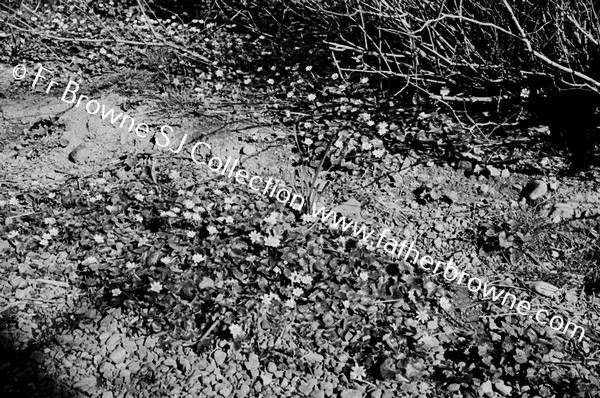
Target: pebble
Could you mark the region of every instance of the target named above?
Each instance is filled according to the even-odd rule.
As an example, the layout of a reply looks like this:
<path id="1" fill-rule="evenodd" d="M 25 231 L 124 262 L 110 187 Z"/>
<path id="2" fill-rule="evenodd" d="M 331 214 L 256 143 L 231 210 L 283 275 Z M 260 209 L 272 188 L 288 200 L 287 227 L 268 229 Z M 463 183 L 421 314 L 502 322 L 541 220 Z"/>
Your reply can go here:
<path id="1" fill-rule="evenodd" d="M 66 148 L 69 144 L 70 143 L 69 140 L 63 137 L 63 138 L 60 139 L 58 143 L 59 143 L 59 146 L 63 147 L 61 148 Z"/>
<path id="2" fill-rule="evenodd" d="M 535 180 L 528 183 L 522 191 L 520 195 L 528 200 L 534 201 L 542 197 L 547 193 L 548 189 L 546 183 L 540 180 Z"/>
<path id="3" fill-rule="evenodd" d="M 119 347 L 112 352 L 110 356 L 111 361 L 112 361 L 116 364 L 122 363 L 125 359 L 127 354 L 125 350 L 121 347 Z"/>
<path id="4" fill-rule="evenodd" d="M 318 389 L 311 392 L 309 396 L 311 398 L 325 398 L 325 392 L 322 390 Z"/>
<path id="5" fill-rule="evenodd" d="M 501 393 L 503 395 L 508 395 L 511 393 L 512 389 L 512 387 L 508 386 L 505 385 L 503 381 L 499 381 L 494 384 L 495 389 Z"/>
<path id="6" fill-rule="evenodd" d="M 363 396 L 362 392 L 358 390 L 352 389 L 347 389 L 342 392 L 340 396 L 342 398 L 362 398 Z"/>
<path id="7" fill-rule="evenodd" d="M 227 354 L 220 350 L 218 350 L 214 352 L 213 357 L 218 366 L 221 366 L 224 362 L 226 358 Z"/>
<path id="8" fill-rule="evenodd" d="M 252 145 L 245 145 L 242 149 L 241 153 L 248 156 L 255 154 L 257 151 L 256 147 Z"/>
<path id="9" fill-rule="evenodd" d="M 89 147 L 84 143 L 82 143 L 72 150 L 68 157 L 70 161 L 74 162 L 75 163 L 81 163 L 86 161 L 90 158 L 91 154 L 91 151 Z"/>
<path id="10" fill-rule="evenodd" d="M 257 355 L 253 353 L 252 352 L 249 356 L 248 360 L 245 364 L 247 370 L 251 370 L 256 369 L 260 366 L 259 360 Z"/>

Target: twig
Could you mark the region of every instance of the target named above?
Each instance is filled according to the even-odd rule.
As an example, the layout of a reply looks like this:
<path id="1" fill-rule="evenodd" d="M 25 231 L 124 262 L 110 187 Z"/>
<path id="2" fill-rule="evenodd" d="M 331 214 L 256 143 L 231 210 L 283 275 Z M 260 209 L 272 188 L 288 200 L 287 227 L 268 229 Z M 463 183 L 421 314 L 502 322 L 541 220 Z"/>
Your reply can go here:
<path id="1" fill-rule="evenodd" d="M 212 64 L 207 58 L 191 50 L 186 49 L 173 43 L 167 42 L 140 42 L 115 38 L 111 39 L 100 39 L 78 38 L 72 38 L 53 35 L 31 29 L 26 29 L 13 24 L 3 19 L 2 22 L 18 30 L 32 34 L 43 38 L 61 41 L 76 42 L 83 42 L 99 44 L 110 43 L 117 43 L 138 46 L 168 47 L 181 52 L 189 56 L 190 57 L 208 65 Z"/>

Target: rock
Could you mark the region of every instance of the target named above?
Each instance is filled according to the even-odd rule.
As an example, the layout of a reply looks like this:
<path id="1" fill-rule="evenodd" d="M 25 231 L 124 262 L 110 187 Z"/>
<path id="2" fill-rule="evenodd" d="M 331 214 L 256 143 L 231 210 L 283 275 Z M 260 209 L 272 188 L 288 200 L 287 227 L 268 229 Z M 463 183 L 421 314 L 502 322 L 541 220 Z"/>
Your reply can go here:
<path id="1" fill-rule="evenodd" d="M 534 201 L 542 197 L 547 193 L 548 189 L 546 183 L 540 180 L 535 180 L 528 183 L 524 188 L 521 193 L 521 197 L 523 197 L 530 201 Z"/>
<path id="2" fill-rule="evenodd" d="M 340 395 L 340 398 L 361 398 L 363 397 L 363 393 L 361 391 L 353 389 L 346 389 L 348 390 L 344 390 Z"/>
<path id="3" fill-rule="evenodd" d="M 252 145 L 246 145 L 242 148 L 241 153 L 248 156 L 255 154 L 257 151 L 256 147 Z"/>
<path id="4" fill-rule="evenodd" d="M 304 397 L 305 396 L 309 396 L 313 388 L 309 383 L 301 383 L 299 387 L 298 386 L 298 391 L 302 393 Z"/>
<path id="5" fill-rule="evenodd" d="M 473 165 L 471 161 L 465 160 L 459 160 L 457 164 L 457 169 L 463 170 L 470 171 L 473 169 Z"/>
<path id="6" fill-rule="evenodd" d="M 72 151 L 68 156 L 69 160 L 75 163 L 81 163 L 87 161 L 91 156 L 91 151 L 88 146 L 84 143 L 83 143 L 79 145 L 74 149 Z"/>
<path id="7" fill-rule="evenodd" d="M 510 386 L 506 386 L 503 381 L 499 381 L 494 384 L 495 389 L 501 393 L 503 395 L 508 395 L 511 393 L 512 389 Z"/>
<path id="8" fill-rule="evenodd" d="M 66 148 L 69 144 L 70 143 L 69 140 L 63 137 L 63 138 L 60 139 L 58 143 L 62 148 Z"/>
<path id="9" fill-rule="evenodd" d="M 249 356 L 248 361 L 244 363 L 247 370 L 251 370 L 259 368 L 260 365 L 259 360 L 257 355 L 253 353 L 252 352 Z"/>
<path id="10" fill-rule="evenodd" d="M 125 359 L 127 355 L 126 350 L 121 347 L 119 347 L 112 352 L 110 356 L 111 361 L 116 364 L 122 363 Z"/>
<path id="11" fill-rule="evenodd" d="M 277 371 L 277 367 L 275 363 L 271 362 L 269 362 L 267 366 L 267 370 L 271 373 L 275 373 Z"/>
<path id="12" fill-rule="evenodd" d="M 130 178 L 130 174 L 124 170 L 123 169 L 119 169 L 116 173 L 117 178 L 118 178 L 121 180 L 128 181 Z"/>
<path id="13" fill-rule="evenodd" d="M 574 217 L 575 213 L 575 205 L 572 203 L 556 203 L 553 207 L 552 211 L 550 215 L 552 222 L 557 223 L 561 221 L 561 219 L 570 219 Z"/>
<path id="14" fill-rule="evenodd" d="M 325 394 L 323 390 L 318 389 L 313 391 L 312 391 L 309 396 L 311 398 L 325 398 Z"/>
<path id="15" fill-rule="evenodd" d="M 531 282 L 529 285 L 530 288 L 537 293 L 543 295 L 547 297 L 551 297 L 555 295 L 559 290 L 559 288 L 553 285 L 543 281 L 537 281 L 535 282 Z"/>
<path id="16" fill-rule="evenodd" d="M 217 365 L 220 366 L 223 364 L 226 358 L 226 353 L 220 350 L 218 350 L 214 352 L 213 357 Z"/>

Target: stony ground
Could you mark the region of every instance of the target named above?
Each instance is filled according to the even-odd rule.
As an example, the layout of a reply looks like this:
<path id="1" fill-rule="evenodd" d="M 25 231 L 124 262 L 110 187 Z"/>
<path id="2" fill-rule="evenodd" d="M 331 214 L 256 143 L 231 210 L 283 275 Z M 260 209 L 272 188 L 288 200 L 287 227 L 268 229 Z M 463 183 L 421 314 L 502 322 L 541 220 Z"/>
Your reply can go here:
<path id="1" fill-rule="evenodd" d="M 339 78 L 302 64 L 290 72 L 306 83 L 290 89 L 284 72 L 238 72 L 222 64 L 200 68 L 191 78 L 159 69 L 175 60 L 160 52 L 151 56 L 157 70 L 138 68 L 147 55 L 122 63 L 133 52 L 100 46 L 58 59 L 14 59 L 6 49 L 0 70 L 0 218 L 0 297 L 2 352 L 0 367 L 3 396 L 182 397 L 308 396 L 313 397 L 531 397 L 594 396 L 598 390 L 597 282 L 600 188 L 598 168 L 570 175 L 563 156 L 548 145 L 544 126 L 486 136 L 465 128 L 437 109 L 405 109 L 396 105 L 379 113 L 369 105 L 369 89 L 356 82 L 341 89 Z M 318 202 L 379 230 L 387 227 L 397 236 L 415 239 L 420 249 L 438 259 L 453 259 L 463 269 L 585 326 L 586 338 L 581 344 L 470 292 L 365 245 L 293 209 L 190 161 L 189 150 L 198 140 L 212 144 L 212 155 L 237 157 L 250 174 L 276 178 L 299 194 L 318 196 Z M 155 130 L 168 123 L 177 143 L 187 134 L 191 139 L 179 155 L 159 147 L 155 137 L 142 138 L 60 100 L 61 92 L 30 88 L 33 76 L 17 82 L 11 74 L 16 63 L 55 70 L 63 83 L 74 77 L 97 102 L 134 116 Z M 522 188 L 537 179 L 548 188 L 536 202 L 521 199 Z M 248 39 L 232 28 L 208 46 L 221 56 L 219 45 Z M 559 291 L 549 297 L 530 288 L 535 281 L 546 281 Z M 62 9 L 46 18 L 70 22 Z M 322 87 L 309 75 L 328 74 Z M 195 30 L 183 24 L 179 29 L 192 35 Z M 333 133 L 332 150 L 324 151 Z"/>

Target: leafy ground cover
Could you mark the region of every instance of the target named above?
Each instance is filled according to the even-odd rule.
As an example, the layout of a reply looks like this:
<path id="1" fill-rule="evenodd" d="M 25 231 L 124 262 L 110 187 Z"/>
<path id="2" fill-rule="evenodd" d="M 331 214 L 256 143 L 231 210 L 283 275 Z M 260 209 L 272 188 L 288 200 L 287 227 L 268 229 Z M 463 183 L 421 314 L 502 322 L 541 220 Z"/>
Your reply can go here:
<path id="1" fill-rule="evenodd" d="M 596 271 L 598 260 L 598 171 L 566 175 L 564 158 L 546 141 L 546 128 L 503 127 L 489 135 L 479 124 L 468 127 L 438 109 L 386 97 L 368 75 L 343 75 L 325 56 L 324 46 L 308 49 L 283 26 L 279 33 L 256 31 L 234 20 L 154 20 L 133 7 L 98 2 L 92 15 L 84 4 L 64 3 L 51 8 L 2 14 L 8 23 L 2 27 L 2 159 L 6 172 L 2 178 L 0 236 L 3 358 L 0 370 L 7 396 L 264 396 L 357 397 L 594 396 L 598 390 Z M 587 339 L 580 343 L 443 281 L 443 276 L 424 273 L 317 221 L 305 209 L 294 210 L 191 162 L 189 156 L 158 149 L 153 140 L 124 138 L 119 131 L 61 105 L 57 93 L 31 92 L 31 79 L 16 83 L 10 74 L 16 63 L 40 64 L 80 83 L 84 93 L 146 118 L 151 126 L 168 123 L 197 140 L 212 138 L 214 151 L 233 150 L 255 174 L 274 175 L 302 194 L 378 229 L 389 228 L 396 236 L 416 239 L 420 250 L 440 259 L 452 259 L 464 269 L 585 326 Z M 531 177 L 545 180 L 551 190 L 542 200 L 529 204 L 518 196 Z M 80 134 L 94 149 L 84 162 L 67 160 Z M 539 279 L 561 288 L 559 294 L 548 298 L 527 287 Z M 122 41 L 155 42 L 158 35 L 175 45 L 140 46 Z M 230 128 L 241 121 L 253 127 L 242 135 Z M 88 38 L 65 47 L 65 38 Z M 38 101 L 55 97 L 48 105 Z"/>

